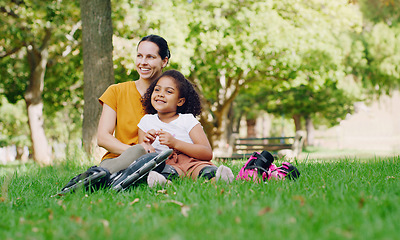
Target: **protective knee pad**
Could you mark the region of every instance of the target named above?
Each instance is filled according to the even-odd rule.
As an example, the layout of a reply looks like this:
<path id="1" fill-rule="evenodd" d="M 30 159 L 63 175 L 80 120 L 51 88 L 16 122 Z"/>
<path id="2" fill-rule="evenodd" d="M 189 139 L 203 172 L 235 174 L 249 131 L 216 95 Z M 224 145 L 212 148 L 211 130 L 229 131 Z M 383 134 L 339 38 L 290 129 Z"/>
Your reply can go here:
<path id="1" fill-rule="evenodd" d="M 100 167 L 94 166 L 92 166 L 87 170 L 83 173 L 78 175 L 73 178 L 63 187 L 61 191 L 62 193 L 73 192 L 77 188 L 80 186 L 84 187 L 86 191 L 98 190 L 98 189 L 106 187 L 110 178 L 110 174 L 108 170 Z"/>
<path id="2" fill-rule="evenodd" d="M 110 178 L 110 186 L 113 187 L 117 185 L 123 181 L 129 176 L 142 167 L 150 160 L 156 156 L 157 156 L 157 153 L 151 153 L 143 155 L 134 162 L 127 168 L 111 175 Z M 143 182 L 144 182 L 143 177 L 141 182 L 140 180 L 138 183 Z"/>
<path id="3" fill-rule="evenodd" d="M 216 172 L 218 168 L 215 166 L 207 166 L 205 167 L 200 170 L 198 178 L 202 177 L 207 179 L 209 180 L 215 177 L 216 176 Z"/>
<path id="4" fill-rule="evenodd" d="M 110 173 L 108 170 L 100 167 L 96 167 L 99 168 L 95 170 L 99 170 L 107 172 L 106 173 L 106 175 L 99 180 L 94 182 L 95 183 L 90 183 L 86 188 L 87 191 L 96 191 L 100 189 L 102 189 L 108 187 L 110 179 L 111 174 Z"/>
<path id="5" fill-rule="evenodd" d="M 166 178 L 166 179 L 171 180 L 175 179 L 179 177 L 179 175 L 175 168 L 173 166 L 166 164 L 165 165 L 165 166 L 161 172 L 157 171 L 158 172 Z"/>

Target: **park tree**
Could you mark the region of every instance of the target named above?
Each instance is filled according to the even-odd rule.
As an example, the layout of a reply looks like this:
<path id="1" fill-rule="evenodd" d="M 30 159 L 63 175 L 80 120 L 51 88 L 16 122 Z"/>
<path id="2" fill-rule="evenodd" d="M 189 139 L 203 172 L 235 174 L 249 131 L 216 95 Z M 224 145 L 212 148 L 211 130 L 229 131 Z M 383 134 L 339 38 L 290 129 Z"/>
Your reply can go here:
<path id="1" fill-rule="evenodd" d="M 391 27 L 381 22 L 372 26 L 370 30 L 365 30 L 360 37 L 363 45 L 364 52 L 364 59 L 363 59 L 355 64 L 355 74 L 361 79 L 365 87 L 370 93 L 379 95 L 383 93 L 390 94 L 394 90 L 399 89 L 400 85 L 400 55 L 398 54 L 400 51 L 400 28 L 396 27 Z"/>
<path id="2" fill-rule="evenodd" d="M 111 0 L 93 0 L 89 1 L 83 0 L 80 1 L 82 24 L 83 66 L 84 64 L 84 114 L 82 132 L 84 148 L 86 152 L 97 157 L 100 153 L 97 144 L 97 127 L 101 112 L 101 108 L 98 99 L 108 86 L 114 83 L 114 74 L 112 53 L 113 51 L 112 39 L 113 31 L 111 15 Z"/>
<path id="3" fill-rule="evenodd" d="M 387 1 L 385 0 L 360 0 L 359 5 L 364 17 L 363 30 L 357 37 L 353 44 L 354 48 L 358 48 L 362 50 L 362 55 L 349 60 L 349 65 L 353 66 L 353 74 L 361 80 L 365 89 L 372 95 L 379 95 L 383 93 L 390 94 L 394 90 L 400 87 L 400 32 L 400 1 L 396 0 Z M 359 53 L 356 53 L 349 56 L 354 56 Z"/>
<path id="4" fill-rule="evenodd" d="M 274 10 L 271 2 L 261 1 L 248 1 L 222 0 L 220 1 L 210 1 L 192 2 L 191 11 L 190 33 L 187 39 L 189 46 L 195 51 L 190 60 L 192 65 L 190 70 L 189 79 L 196 83 L 203 95 L 205 109 L 201 117 L 201 121 L 214 147 L 219 148 L 224 148 L 228 142 L 227 127 L 231 124 L 228 115 L 232 104 L 242 88 L 247 84 L 256 84 L 265 80 L 263 76 L 266 76 L 271 66 L 271 62 L 280 52 L 283 47 L 279 41 L 286 33 L 285 27 L 286 23 Z"/>
<path id="5" fill-rule="evenodd" d="M 76 4 L 65 1 L 16 0 L 0 3 L 0 19 L 2 23 L 0 27 L 0 42 L 1 90 L 7 98 L 9 102 L 14 103 L 23 98 L 26 106 L 34 160 L 38 163 L 44 165 L 51 163 L 50 150 L 44 127 L 43 102 L 43 93 L 47 91 L 46 80 L 55 81 L 58 79 L 46 77 L 48 67 L 58 69 L 67 67 L 58 65 L 67 57 L 72 59 L 80 53 L 73 53 L 78 44 L 76 40 L 76 34 L 79 27 L 79 18 Z M 51 88 L 53 95 L 62 90 Z"/>
<path id="6" fill-rule="evenodd" d="M 352 103 L 356 100 L 359 93 L 359 86 L 349 74 L 350 70 L 346 65 L 346 58 L 352 50 L 352 40 L 351 36 L 361 30 L 361 16 L 357 9 L 343 1 L 315 1 L 311 3 L 307 1 L 277 1 L 274 6 L 278 14 L 288 22 L 287 27 L 290 31 L 285 40 L 285 47 L 272 63 L 273 67 L 266 77 L 264 84 L 249 86 L 247 92 L 251 91 L 257 101 L 251 111 L 263 109 L 278 116 L 287 116 L 293 119 L 296 131 L 306 128 L 309 142 L 312 145 L 314 122 L 332 125 L 337 124 L 339 119 L 343 119 L 352 109 Z M 238 102 L 237 106 L 244 105 Z"/>

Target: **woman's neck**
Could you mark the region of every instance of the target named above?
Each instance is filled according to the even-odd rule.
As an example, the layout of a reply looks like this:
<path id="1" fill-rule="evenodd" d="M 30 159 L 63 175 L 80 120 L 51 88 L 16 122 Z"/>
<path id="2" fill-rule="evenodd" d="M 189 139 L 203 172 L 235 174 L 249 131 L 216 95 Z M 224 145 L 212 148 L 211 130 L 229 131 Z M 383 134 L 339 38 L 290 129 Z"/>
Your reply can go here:
<path id="1" fill-rule="evenodd" d="M 152 81 L 148 80 L 140 79 L 136 81 L 135 80 L 136 87 L 139 92 L 141 95 L 142 96 L 144 95 L 150 85 L 151 85 Z"/>
<path id="2" fill-rule="evenodd" d="M 137 89 L 141 95 L 142 96 L 144 95 L 146 91 L 153 81 L 157 79 L 160 75 L 161 77 L 162 72 L 161 72 L 149 79 L 144 79 L 140 77 L 139 79 L 135 81 Z"/>
<path id="3" fill-rule="evenodd" d="M 169 123 L 175 120 L 179 117 L 179 114 L 175 112 L 163 113 L 158 112 L 158 117 L 160 120 L 161 121 L 165 123 Z"/>

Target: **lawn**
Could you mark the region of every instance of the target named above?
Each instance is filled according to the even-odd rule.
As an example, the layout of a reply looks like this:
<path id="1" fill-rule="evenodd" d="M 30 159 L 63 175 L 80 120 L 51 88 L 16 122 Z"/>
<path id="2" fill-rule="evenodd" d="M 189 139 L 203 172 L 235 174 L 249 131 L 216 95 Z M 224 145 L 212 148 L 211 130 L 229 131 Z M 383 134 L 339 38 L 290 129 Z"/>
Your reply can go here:
<path id="1" fill-rule="evenodd" d="M 230 184 L 200 180 L 194 182 L 185 178 L 163 188 L 150 189 L 147 185 L 141 185 L 131 190 L 119 193 L 103 190 L 92 193 L 81 191 L 61 197 L 49 197 L 60 189 L 73 176 L 85 170 L 91 165 L 63 163 L 41 168 L 33 164 L 22 165 L 11 167 L 0 167 L 1 194 L 0 199 L 0 239 L 98 239 L 102 238 L 121 239 L 396 239 L 400 231 L 400 157 L 374 158 L 365 160 L 344 158 L 325 161 L 310 160 L 292 163 L 302 172 L 298 181 L 275 181 L 259 184 L 250 182 L 236 181 Z M 244 161 L 223 163 L 232 168 L 236 175 Z"/>

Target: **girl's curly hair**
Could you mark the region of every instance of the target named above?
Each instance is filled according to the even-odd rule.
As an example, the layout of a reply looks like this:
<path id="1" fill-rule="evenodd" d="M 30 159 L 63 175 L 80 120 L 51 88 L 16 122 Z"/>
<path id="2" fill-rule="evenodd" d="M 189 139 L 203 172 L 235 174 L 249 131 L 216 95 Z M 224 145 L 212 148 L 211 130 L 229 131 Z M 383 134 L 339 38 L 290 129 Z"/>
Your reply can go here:
<path id="1" fill-rule="evenodd" d="M 200 115 L 202 110 L 201 103 L 199 95 L 195 89 L 195 86 L 189 81 L 185 78 L 183 74 L 176 70 L 167 70 L 151 84 L 144 95 L 141 100 L 144 110 L 146 114 L 156 114 L 157 110 L 152 106 L 151 101 L 151 96 L 158 81 L 163 77 L 169 77 L 173 79 L 179 90 L 180 98 L 185 98 L 185 101 L 183 105 L 177 108 L 177 113 L 188 114 L 188 113 L 192 114 L 196 116 Z"/>

